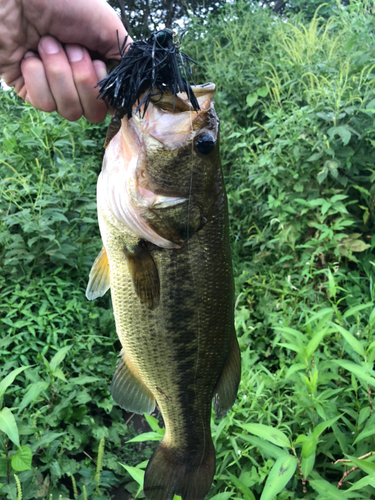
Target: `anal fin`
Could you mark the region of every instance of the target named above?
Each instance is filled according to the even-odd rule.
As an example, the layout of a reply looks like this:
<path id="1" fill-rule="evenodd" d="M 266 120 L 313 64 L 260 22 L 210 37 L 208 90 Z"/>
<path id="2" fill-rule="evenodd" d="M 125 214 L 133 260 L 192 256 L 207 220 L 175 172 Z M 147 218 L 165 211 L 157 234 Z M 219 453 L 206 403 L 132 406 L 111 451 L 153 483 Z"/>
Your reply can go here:
<path id="1" fill-rule="evenodd" d="M 111 389 L 112 397 L 118 405 L 127 411 L 139 414 L 151 414 L 155 407 L 155 400 L 153 395 L 141 380 L 133 367 L 126 359 L 122 350 L 120 356 L 120 360 L 117 366 L 111 385 Z"/>
<path id="2" fill-rule="evenodd" d="M 88 285 L 86 291 L 86 296 L 88 300 L 92 300 L 97 298 L 103 296 L 110 287 L 110 275 L 108 257 L 104 246 L 95 261 L 91 269 L 89 276 L 89 280 Z"/>
<path id="3" fill-rule="evenodd" d="M 241 355 L 235 331 L 233 331 L 229 354 L 222 373 L 215 389 L 213 403 L 215 412 L 218 418 L 224 417 L 234 403 L 241 377 Z"/>
<path id="4" fill-rule="evenodd" d="M 132 251 L 125 249 L 125 254 L 135 291 L 142 304 L 146 305 L 149 309 L 153 309 L 159 303 L 160 295 L 160 287 L 158 271 L 154 261 L 144 241 L 141 240 Z"/>

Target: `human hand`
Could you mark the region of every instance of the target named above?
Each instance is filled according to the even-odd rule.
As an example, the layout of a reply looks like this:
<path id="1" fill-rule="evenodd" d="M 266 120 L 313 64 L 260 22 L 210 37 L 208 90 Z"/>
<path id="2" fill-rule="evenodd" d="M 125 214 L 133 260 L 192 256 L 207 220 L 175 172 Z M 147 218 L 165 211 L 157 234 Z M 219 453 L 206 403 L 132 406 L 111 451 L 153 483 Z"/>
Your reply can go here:
<path id="1" fill-rule="evenodd" d="M 63 117 L 71 121 L 79 119 L 82 115 L 92 122 L 100 122 L 105 118 L 108 104 L 97 98 L 99 90 L 94 88 L 98 81 L 107 75 L 105 60 L 113 58 L 120 58 L 116 30 L 121 44 L 127 34 L 120 20 L 112 8 L 103 0 L 0 0 L 0 74 L 7 85 L 14 87 L 16 93 L 36 108 L 47 112 L 56 111 Z"/>

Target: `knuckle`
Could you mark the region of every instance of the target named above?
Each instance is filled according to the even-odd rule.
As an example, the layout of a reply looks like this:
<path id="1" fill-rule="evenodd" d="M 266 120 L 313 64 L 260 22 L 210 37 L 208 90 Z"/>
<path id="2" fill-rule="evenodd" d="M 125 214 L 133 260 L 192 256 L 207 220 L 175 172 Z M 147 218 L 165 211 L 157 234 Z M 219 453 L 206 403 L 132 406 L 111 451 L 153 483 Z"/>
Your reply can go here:
<path id="1" fill-rule="evenodd" d="M 82 115 L 82 110 L 74 109 L 64 109 L 62 110 L 58 109 L 58 114 L 69 121 L 76 121 L 80 119 Z"/>
<path id="2" fill-rule="evenodd" d="M 51 112 L 56 111 L 56 107 L 55 103 L 49 102 L 51 101 L 47 101 L 45 102 L 38 104 L 40 105 L 34 106 L 38 109 L 42 111 L 50 113 Z"/>
<path id="3" fill-rule="evenodd" d="M 48 76 L 48 79 L 57 80 L 60 78 L 62 73 L 61 68 L 58 64 L 49 64 L 47 68 L 46 66 L 46 72 Z"/>
<path id="4" fill-rule="evenodd" d="M 92 123 L 99 123 L 105 119 L 107 112 L 105 108 L 104 110 L 101 106 L 100 108 L 94 110 L 90 110 L 90 112 L 85 112 L 84 116 L 85 116 L 86 119 Z"/>
<path id="5" fill-rule="evenodd" d="M 96 83 L 92 81 L 92 77 L 91 73 L 87 72 L 79 72 L 74 76 L 74 80 L 76 85 L 81 86 L 94 87 Z"/>

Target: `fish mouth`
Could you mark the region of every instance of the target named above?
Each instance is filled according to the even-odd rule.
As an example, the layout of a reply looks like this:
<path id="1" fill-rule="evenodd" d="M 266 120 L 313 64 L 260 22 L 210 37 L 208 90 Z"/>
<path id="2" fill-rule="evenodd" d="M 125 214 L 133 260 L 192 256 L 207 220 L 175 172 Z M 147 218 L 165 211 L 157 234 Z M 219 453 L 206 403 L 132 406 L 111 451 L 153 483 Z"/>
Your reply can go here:
<path id="1" fill-rule="evenodd" d="M 178 93 L 176 96 L 169 92 L 165 92 L 162 94 L 157 90 L 151 98 L 151 103 L 148 108 L 144 117 L 142 117 L 142 113 L 138 114 L 133 118 L 141 130 L 146 140 L 146 144 L 149 149 L 161 145 L 168 149 L 176 149 L 188 143 L 194 133 L 207 125 L 207 111 L 212 107 L 216 88 L 215 84 L 211 83 L 191 87 L 197 99 L 200 109 L 195 111 L 186 93 Z M 153 138 L 157 143 L 152 143 Z"/>
<path id="2" fill-rule="evenodd" d="M 163 190 L 152 180 L 147 167 L 147 150 L 175 150 L 191 142 L 197 131 L 205 125 L 207 112 L 212 106 L 216 87 L 213 83 L 191 87 L 197 98 L 200 108 L 196 113 L 193 108 L 187 95 L 181 92 L 175 96 L 168 92 L 161 95 L 155 92 L 145 113 L 134 114 L 131 119 L 123 117 L 120 131 L 113 137 L 106 149 L 102 170 L 98 182 L 98 206 L 106 206 L 118 222 L 123 225 L 136 236 L 163 248 L 179 248 L 179 245 L 160 236 L 152 229 L 143 217 L 146 211 L 155 208 L 170 208 L 187 201 L 186 194 Z"/>

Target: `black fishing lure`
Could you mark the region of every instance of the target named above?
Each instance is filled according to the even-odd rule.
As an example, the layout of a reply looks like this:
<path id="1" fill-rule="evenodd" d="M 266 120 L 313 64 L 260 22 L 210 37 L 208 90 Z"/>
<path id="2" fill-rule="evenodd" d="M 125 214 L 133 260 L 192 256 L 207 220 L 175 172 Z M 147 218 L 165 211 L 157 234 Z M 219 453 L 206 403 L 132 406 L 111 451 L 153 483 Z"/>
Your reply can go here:
<path id="1" fill-rule="evenodd" d="M 136 112 L 140 113 L 143 105 L 142 116 L 146 113 L 151 97 L 158 95 L 162 96 L 164 92 L 168 91 L 175 95 L 179 92 L 186 93 L 195 111 L 199 110 L 199 105 L 187 79 L 192 79 L 191 68 L 192 63 L 196 64 L 194 60 L 180 50 L 180 41 L 175 30 L 164 29 L 154 33 L 145 41 L 136 41 L 127 46 L 127 36 L 121 47 L 119 42 L 119 48 L 121 60 L 118 66 L 105 78 L 99 82 L 99 97 L 106 100 L 116 111 L 116 115 L 119 120 L 126 115 L 131 119 L 133 106 L 138 101 Z M 145 92 L 141 100 L 138 99 Z"/>

